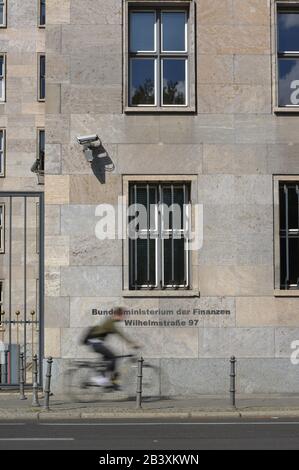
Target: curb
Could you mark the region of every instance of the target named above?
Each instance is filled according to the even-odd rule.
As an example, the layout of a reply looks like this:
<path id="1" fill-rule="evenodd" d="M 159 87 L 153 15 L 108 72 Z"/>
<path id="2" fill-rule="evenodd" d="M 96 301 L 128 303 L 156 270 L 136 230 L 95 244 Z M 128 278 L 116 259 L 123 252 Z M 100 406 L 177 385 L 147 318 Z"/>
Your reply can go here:
<path id="1" fill-rule="evenodd" d="M 260 409 L 244 410 L 236 409 L 234 410 L 220 410 L 216 411 L 208 410 L 185 410 L 172 411 L 132 410 L 107 411 L 95 412 L 81 411 L 71 412 L 67 410 L 58 412 L 56 411 L 44 411 L 40 410 L 24 412 L 20 412 L 13 410 L 10 412 L 0 413 L 0 421 L 15 421 L 19 420 L 43 422 L 57 420 L 57 421 L 66 420 L 101 420 L 150 419 L 202 419 L 230 419 L 263 418 L 267 419 L 272 418 L 299 418 L 299 409 L 291 410 L 258 410 Z"/>

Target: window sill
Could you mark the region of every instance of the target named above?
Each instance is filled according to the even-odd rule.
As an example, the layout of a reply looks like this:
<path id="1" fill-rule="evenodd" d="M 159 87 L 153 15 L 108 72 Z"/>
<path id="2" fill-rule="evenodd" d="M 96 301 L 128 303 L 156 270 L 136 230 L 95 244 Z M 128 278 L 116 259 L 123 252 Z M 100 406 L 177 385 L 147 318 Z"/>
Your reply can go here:
<path id="1" fill-rule="evenodd" d="M 278 289 L 274 291 L 274 296 L 277 297 L 299 297 L 299 290 L 280 290 Z"/>
<path id="2" fill-rule="evenodd" d="M 273 110 L 274 114 L 299 114 L 299 105 L 295 107 L 274 107 Z"/>
<path id="3" fill-rule="evenodd" d="M 122 292 L 122 296 L 126 298 L 147 297 L 173 297 L 177 298 L 188 297 L 200 297 L 200 292 L 197 290 L 183 290 L 179 291 L 179 290 L 175 291 L 157 290 L 135 290 L 137 291 L 129 290 L 123 290 Z M 298 294 L 299 296 L 299 291 Z"/>
<path id="4" fill-rule="evenodd" d="M 124 113 L 127 114 L 139 114 L 143 113 L 152 114 L 171 114 L 175 113 L 186 114 L 194 114 L 196 111 L 195 107 L 168 107 L 164 108 L 150 107 L 145 107 L 142 106 L 138 107 L 125 107 L 124 109 Z"/>

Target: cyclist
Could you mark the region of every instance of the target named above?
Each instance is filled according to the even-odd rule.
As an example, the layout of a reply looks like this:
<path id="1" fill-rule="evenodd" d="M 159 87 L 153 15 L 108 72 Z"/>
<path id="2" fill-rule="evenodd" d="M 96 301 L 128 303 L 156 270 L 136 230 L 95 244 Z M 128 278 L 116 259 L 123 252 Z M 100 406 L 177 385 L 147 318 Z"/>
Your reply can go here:
<path id="1" fill-rule="evenodd" d="M 118 328 L 117 324 L 123 320 L 124 312 L 123 307 L 118 307 L 113 313 L 113 315 L 106 319 L 104 322 L 89 329 L 83 342 L 94 350 L 98 354 L 102 355 L 107 365 L 105 375 L 100 376 L 96 376 L 91 379 L 91 383 L 94 385 L 108 387 L 113 385 L 111 379 L 116 376 L 116 363 L 117 357 L 110 348 L 104 343 L 109 335 L 117 335 L 135 349 L 139 349 L 139 345 L 126 336 L 122 330 Z"/>

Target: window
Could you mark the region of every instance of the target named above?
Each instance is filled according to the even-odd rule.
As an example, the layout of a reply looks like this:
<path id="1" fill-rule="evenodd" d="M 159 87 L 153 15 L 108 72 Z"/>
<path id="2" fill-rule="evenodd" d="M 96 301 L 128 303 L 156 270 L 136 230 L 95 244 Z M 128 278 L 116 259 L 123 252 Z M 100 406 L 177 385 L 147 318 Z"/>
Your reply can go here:
<path id="1" fill-rule="evenodd" d="M 46 0 L 39 0 L 39 21 L 38 23 L 40 27 L 44 27 L 46 23 Z"/>
<path id="2" fill-rule="evenodd" d="M 6 58 L 5 54 L 0 54 L 0 101 L 4 102 L 5 101 L 6 87 L 5 83 L 6 77 Z"/>
<path id="3" fill-rule="evenodd" d="M 39 101 L 44 101 L 45 99 L 45 78 L 46 70 L 45 55 L 39 55 L 39 86 L 38 97 Z"/>
<path id="4" fill-rule="evenodd" d="M 130 290 L 145 289 L 190 289 L 189 252 L 188 248 L 190 228 L 190 186 L 186 183 L 136 183 L 129 186 L 129 199 L 130 203 L 129 214 L 129 286 Z"/>
<path id="5" fill-rule="evenodd" d="M 0 331 L 2 331 L 3 333 L 4 325 L 2 322 L 2 316 L 4 316 L 4 288 L 3 284 L 4 284 L 3 280 L 0 280 Z M 1 355 L 1 351 L 0 349 L 0 353 Z M 1 380 L 1 376 L 0 378 Z"/>
<path id="6" fill-rule="evenodd" d="M 4 129 L 0 129 L 0 176 L 5 176 L 5 161 L 6 143 L 6 133 Z"/>
<path id="7" fill-rule="evenodd" d="M 5 239 L 4 235 L 5 225 L 5 207 L 4 203 L 1 203 L 0 206 L 0 253 L 4 253 L 5 249 Z"/>
<path id="8" fill-rule="evenodd" d="M 7 22 L 6 21 L 6 0 L 0 0 L 0 27 L 6 27 Z"/>
<path id="9" fill-rule="evenodd" d="M 129 78 L 128 95 L 128 102 L 130 107 L 154 107 L 158 109 L 165 109 L 189 106 L 190 102 L 189 77 L 190 63 L 189 56 L 189 9 L 162 8 L 130 8 L 129 13 L 128 36 L 129 59 L 128 74 Z"/>
<path id="10" fill-rule="evenodd" d="M 277 60 L 278 68 L 278 107 L 293 107 L 299 105 L 299 8 L 295 6 L 296 7 L 279 7 L 277 14 L 277 42 L 278 56 Z"/>
<path id="11" fill-rule="evenodd" d="M 280 241 L 280 289 L 299 289 L 299 204 L 299 180 L 297 181 L 288 181 L 279 183 L 279 207 Z"/>
<path id="12" fill-rule="evenodd" d="M 43 129 L 38 129 L 38 153 L 37 158 L 38 166 L 38 170 L 40 173 L 44 173 L 44 169 L 45 149 L 45 130 Z"/>

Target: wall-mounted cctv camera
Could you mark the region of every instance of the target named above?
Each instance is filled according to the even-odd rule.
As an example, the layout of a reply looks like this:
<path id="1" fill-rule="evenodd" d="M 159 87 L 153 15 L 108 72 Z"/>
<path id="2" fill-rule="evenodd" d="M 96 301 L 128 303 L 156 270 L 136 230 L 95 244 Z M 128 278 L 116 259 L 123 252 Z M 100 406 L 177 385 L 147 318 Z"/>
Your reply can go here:
<path id="1" fill-rule="evenodd" d="M 100 139 L 98 135 L 90 135 L 88 136 L 78 136 L 77 139 L 79 144 L 82 145 L 87 145 L 89 146 L 93 144 L 97 144 L 98 147 L 101 143 Z"/>
<path id="2" fill-rule="evenodd" d="M 93 150 L 94 149 L 101 147 L 101 141 L 98 135 L 89 135 L 87 136 L 79 136 L 78 135 L 77 140 L 80 145 L 83 145 L 83 149 L 85 157 L 87 161 L 87 162 L 92 163 L 94 159 Z"/>

